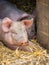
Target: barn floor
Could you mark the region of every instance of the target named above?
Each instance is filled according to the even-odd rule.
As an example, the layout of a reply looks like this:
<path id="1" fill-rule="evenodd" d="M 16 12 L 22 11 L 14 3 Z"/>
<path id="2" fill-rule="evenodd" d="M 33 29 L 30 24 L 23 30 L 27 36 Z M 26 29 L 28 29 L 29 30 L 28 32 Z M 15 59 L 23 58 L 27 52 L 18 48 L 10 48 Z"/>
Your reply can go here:
<path id="1" fill-rule="evenodd" d="M 41 47 L 37 42 L 36 40 L 32 40 L 33 44 L 32 49 L 34 50 L 31 52 L 25 51 L 21 51 L 17 49 L 14 51 L 11 50 L 6 47 L 0 42 L 0 65 L 49 65 L 49 55 L 46 51 L 46 50 Z M 30 48 L 31 48 L 31 47 L 30 46 Z"/>

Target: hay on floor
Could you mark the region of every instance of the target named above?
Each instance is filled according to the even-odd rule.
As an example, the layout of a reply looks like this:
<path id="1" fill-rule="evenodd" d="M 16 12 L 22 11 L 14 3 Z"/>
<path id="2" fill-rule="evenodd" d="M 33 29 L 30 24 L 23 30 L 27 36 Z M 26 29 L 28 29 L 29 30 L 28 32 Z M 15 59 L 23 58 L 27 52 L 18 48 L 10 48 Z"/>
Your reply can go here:
<path id="1" fill-rule="evenodd" d="M 33 52 L 21 51 L 17 49 L 13 51 L 4 46 L 0 41 L 0 65 L 49 65 L 49 54 L 47 54 L 46 50 L 39 46 L 39 44 L 34 40 L 32 40 L 33 44 L 34 44 L 36 45 L 31 47 L 33 47 Z"/>

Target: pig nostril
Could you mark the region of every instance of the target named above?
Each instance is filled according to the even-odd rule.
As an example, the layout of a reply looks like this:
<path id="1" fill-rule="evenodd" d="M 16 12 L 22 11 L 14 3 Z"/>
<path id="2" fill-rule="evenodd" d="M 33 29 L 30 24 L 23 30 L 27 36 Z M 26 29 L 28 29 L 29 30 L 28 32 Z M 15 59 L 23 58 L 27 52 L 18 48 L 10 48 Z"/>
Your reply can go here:
<path id="1" fill-rule="evenodd" d="M 21 44 L 23 46 L 29 45 L 28 44 L 28 42 L 23 41 Z"/>
<path id="2" fill-rule="evenodd" d="M 26 46 L 26 43 L 22 43 L 21 42 L 22 46 Z"/>

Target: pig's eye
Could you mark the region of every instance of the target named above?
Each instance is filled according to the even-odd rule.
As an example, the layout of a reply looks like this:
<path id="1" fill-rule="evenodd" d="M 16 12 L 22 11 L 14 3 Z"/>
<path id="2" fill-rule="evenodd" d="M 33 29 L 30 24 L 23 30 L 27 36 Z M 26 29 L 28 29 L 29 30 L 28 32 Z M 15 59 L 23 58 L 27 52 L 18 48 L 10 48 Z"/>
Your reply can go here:
<path id="1" fill-rule="evenodd" d="M 18 33 L 14 30 L 11 30 L 12 33 L 16 34 Z"/>
<path id="2" fill-rule="evenodd" d="M 15 34 L 17 34 L 17 32 L 12 32 Z"/>

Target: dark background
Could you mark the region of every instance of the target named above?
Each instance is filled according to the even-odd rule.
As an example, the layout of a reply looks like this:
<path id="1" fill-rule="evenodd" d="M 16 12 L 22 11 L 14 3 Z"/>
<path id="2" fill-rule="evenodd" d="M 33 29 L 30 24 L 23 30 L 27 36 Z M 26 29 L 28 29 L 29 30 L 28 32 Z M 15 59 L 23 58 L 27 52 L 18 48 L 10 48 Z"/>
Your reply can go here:
<path id="1" fill-rule="evenodd" d="M 32 13 L 33 11 L 36 7 L 36 0 L 7 0 L 10 2 L 14 4 L 20 9 L 25 11 L 29 13 Z"/>

